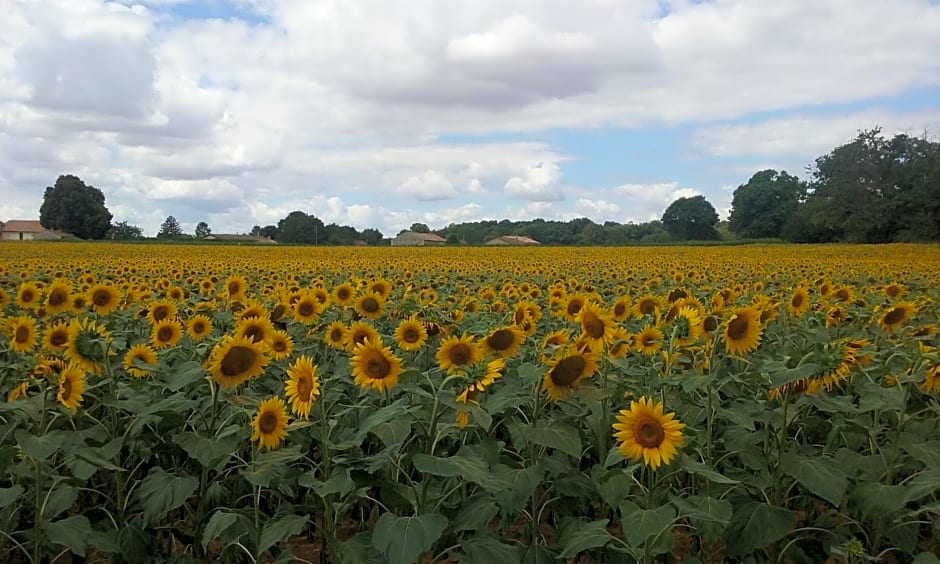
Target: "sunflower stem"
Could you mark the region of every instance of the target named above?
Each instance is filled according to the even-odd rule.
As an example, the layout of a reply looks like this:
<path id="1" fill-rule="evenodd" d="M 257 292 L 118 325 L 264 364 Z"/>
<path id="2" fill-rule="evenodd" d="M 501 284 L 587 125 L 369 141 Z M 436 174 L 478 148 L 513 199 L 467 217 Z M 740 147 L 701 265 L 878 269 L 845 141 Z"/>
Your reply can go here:
<path id="1" fill-rule="evenodd" d="M 42 483 L 43 477 L 41 460 L 34 459 L 35 465 L 35 488 L 34 511 L 34 532 L 32 562 L 35 564 L 41 562 L 42 522 Z M 47 388 L 44 387 L 41 395 L 40 418 L 40 424 L 39 429 L 40 437 L 44 432 L 46 409 L 46 404 Z"/>

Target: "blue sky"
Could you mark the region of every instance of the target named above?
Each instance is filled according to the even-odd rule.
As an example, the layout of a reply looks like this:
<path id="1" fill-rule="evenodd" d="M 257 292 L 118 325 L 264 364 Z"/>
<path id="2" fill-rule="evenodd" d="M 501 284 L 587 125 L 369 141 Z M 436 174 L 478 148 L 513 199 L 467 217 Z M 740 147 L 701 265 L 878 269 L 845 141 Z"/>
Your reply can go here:
<path id="1" fill-rule="evenodd" d="M 674 198 L 703 194 L 723 215 L 730 207 L 734 188 L 765 167 L 806 177 L 814 159 L 868 128 L 938 137 L 940 111 L 940 5 L 930 0 L 793 0 L 771 4 L 760 0 L 392 0 L 51 0 L 41 3 L 13 0 L 11 15 L 0 22 L 0 211 L 0 220 L 36 217 L 42 190 L 60 174 L 73 173 L 103 190 L 113 215 L 154 233 L 167 214 L 176 216 L 188 231 L 204 220 L 217 232 L 243 232 L 301 209 L 331 222 L 378 228 L 388 236 L 418 220 L 435 228 L 470 219 L 590 218 L 596 222 L 656 219 Z"/>

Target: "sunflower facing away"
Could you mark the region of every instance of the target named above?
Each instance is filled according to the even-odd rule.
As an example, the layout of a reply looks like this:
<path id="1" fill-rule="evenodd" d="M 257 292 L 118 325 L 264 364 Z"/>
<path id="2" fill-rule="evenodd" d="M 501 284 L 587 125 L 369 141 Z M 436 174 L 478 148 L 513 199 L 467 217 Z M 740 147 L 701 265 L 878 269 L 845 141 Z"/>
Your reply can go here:
<path id="1" fill-rule="evenodd" d="M 676 346 L 682 347 L 692 345 L 697 341 L 704 331 L 703 322 L 696 309 L 686 306 L 680 308 L 673 320 L 673 336 Z"/>
<path id="2" fill-rule="evenodd" d="M 400 322 L 395 331 L 394 337 L 398 347 L 403 350 L 411 352 L 419 350 L 427 340 L 428 336 L 424 325 L 419 321 L 415 315 L 412 316 Z"/>
<path id="3" fill-rule="evenodd" d="M 558 349 L 550 363 L 543 380 L 542 390 L 546 391 L 551 401 L 557 401 L 569 397 L 577 388 L 581 380 L 593 374 L 598 367 L 596 354 L 589 351 L 582 352 L 571 346 Z"/>
<path id="4" fill-rule="evenodd" d="M 355 383 L 363 389 L 373 389 L 380 392 L 394 387 L 402 370 L 402 361 L 394 355 L 389 347 L 383 347 L 381 341 L 374 341 L 367 339 L 365 342 L 356 346 L 350 362 Z"/>
<path id="5" fill-rule="evenodd" d="M 127 372 L 133 376 L 139 378 L 149 375 L 149 370 L 135 366 L 135 360 L 146 365 L 155 365 L 157 362 L 157 353 L 153 348 L 144 343 L 140 343 L 132 347 L 125 355 L 123 361 L 123 365 Z"/>
<path id="6" fill-rule="evenodd" d="M 57 395 L 57 399 L 62 406 L 68 410 L 75 411 L 82 400 L 82 396 L 85 386 L 85 373 L 81 367 L 70 363 L 61 373 L 59 377 Z"/>
<path id="7" fill-rule="evenodd" d="M 910 302 L 900 302 L 886 309 L 884 313 L 879 320 L 879 326 L 883 331 L 890 332 L 894 332 L 912 317 L 917 311 L 916 306 Z"/>
<path id="8" fill-rule="evenodd" d="M 617 422 L 613 424 L 614 436 L 620 443 L 618 449 L 624 457 L 638 461 L 642 460 L 647 466 L 655 470 L 662 465 L 668 465 L 684 442 L 682 430 L 686 425 L 675 419 L 675 413 L 663 413 L 663 403 L 658 403 L 644 396 L 637 401 L 632 401 L 629 410 L 621 410 L 616 418 Z"/>
<path id="9" fill-rule="evenodd" d="M 110 333 L 106 331 L 103 325 L 96 324 L 91 318 L 81 320 L 73 318 L 69 325 L 69 332 L 68 347 L 64 354 L 70 362 L 77 364 L 84 371 L 99 375 L 103 367 L 104 356 L 110 347 Z"/>
<path id="10" fill-rule="evenodd" d="M 256 343 L 249 337 L 237 337 L 229 335 L 214 347 L 209 360 L 209 372 L 222 389 L 230 390 L 235 388 L 245 381 L 261 374 L 269 362 L 269 359 L 265 352 L 263 343 Z"/>
<path id="11" fill-rule="evenodd" d="M 492 355 L 502 358 L 510 358 L 518 353 L 525 338 L 524 332 L 519 328 L 514 325 L 495 329 L 488 334 L 482 341 L 482 345 L 486 353 Z"/>
<path id="12" fill-rule="evenodd" d="M 257 412 L 251 424 L 253 431 L 251 440 L 258 443 L 260 448 L 269 449 L 277 448 L 287 435 L 288 418 L 284 401 L 278 397 L 271 397 L 261 402 Z"/>
<path id="13" fill-rule="evenodd" d="M 479 405 L 476 399 L 481 393 L 497 379 L 501 377 L 502 372 L 505 368 L 505 360 L 500 358 L 488 362 L 483 375 L 478 379 L 467 386 L 456 398 L 456 403 Z M 464 428 L 469 424 L 470 414 L 469 410 L 458 410 L 456 420 L 458 428 Z"/>
<path id="14" fill-rule="evenodd" d="M 472 336 L 464 335 L 460 337 L 452 336 L 443 340 L 436 354 L 438 365 L 442 370 L 450 374 L 455 374 L 465 372 L 466 367 L 476 364 L 482 359 L 482 351 L 479 345 Z"/>
<path id="15" fill-rule="evenodd" d="M 757 348 L 761 337 L 762 329 L 760 322 L 761 312 L 758 308 L 751 306 L 734 309 L 724 329 L 724 340 L 727 351 L 733 355 L 739 355 L 750 352 Z"/>
<path id="16" fill-rule="evenodd" d="M 312 405 L 320 394 L 320 382 L 317 373 L 317 367 L 309 356 L 301 355 L 287 370 L 288 379 L 285 383 L 285 394 L 291 406 L 292 413 L 297 417 L 308 418 Z"/>
<path id="17" fill-rule="evenodd" d="M 15 352 L 22 353 L 30 352 L 37 345 L 37 331 L 35 319 L 28 316 L 17 316 L 8 320 L 8 331 L 10 348 Z"/>

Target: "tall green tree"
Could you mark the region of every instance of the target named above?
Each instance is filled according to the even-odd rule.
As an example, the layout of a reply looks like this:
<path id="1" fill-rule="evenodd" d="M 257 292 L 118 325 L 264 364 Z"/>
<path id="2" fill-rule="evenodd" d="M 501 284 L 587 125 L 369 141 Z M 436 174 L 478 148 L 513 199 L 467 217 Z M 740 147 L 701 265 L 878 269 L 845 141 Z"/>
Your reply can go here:
<path id="1" fill-rule="evenodd" d="M 685 197 L 677 199 L 666 208 L 662 217 L 662 223 L 667 232 L 675 238 L 682 240 L 713 240 L 718 238 L 716 227 L 719 220 L 717 212 L 711 203 L 706 200 L 704 196 L 699 195 L 692 197 Z"/>
<path id="2" fill-rule="evenodd" d="M 757 172 L 747 182 L 736 189 L 733 196 L 731 213 L 729 218 L 731 231 L 740 237 L 759 238 L 776 238 L 781 236 L 784 226 L 796 212 L 799 205 L 806 195 L 806 186 L 800 179 L 785 172 L 770 169 Z"/>
<path id="3" fill-rule="evenodd" d="M 306 213 L 302 211 L 293 211 L 284 218 L 279 221 L 277 227 L 277 241 L 283 243 L 306 244 L 320 244 L 324 236 L 325 227 L 322 221 L 315 216 Z"/>
<path id="4" fill-rule="evenodd" d="M 194 234 L 197 239 L 201 239 L 206 237 L 211 234 L 211 229 L 205 221 L 201 221 L 196 225 Z"/>
<path id="5" fill-rule="evenodd" d="M 45 228 L 63 231 L 84 239 L 101 239 L 106 236 L 111 226 L 112 215 L 105 205 L 105 197 L 102 191 L 93 186 L 87 185 L 78 177 L 73 175 L 62 175 L 57 178 L 54 186 L 46 187 L 40 209 L 40 224 Z"/>
<path id="6" fill-rule="evenodd" d="M 108 239 L 119 240 L 126 240 L 143 239 L 144 237 L 142 228 L 135 225 L 131 225 L 126 221 L 122 221 L 114 224 L 109 230 L 106 236 Z"/>
<path id="7" fill-rule="evenodd" d="M 157 234 L 157 238 L 166 239 L 172 239 L 179 238 L 183 232 L 179 222 L 173 215 L 169 215 L 161 225 Z"/>
<path id="8" fill-rule="evenodd" d="M 416 222 L 411 225 L 410 231 L 417 233 L 430 233 L 430 228 L 425 223 Z"/>

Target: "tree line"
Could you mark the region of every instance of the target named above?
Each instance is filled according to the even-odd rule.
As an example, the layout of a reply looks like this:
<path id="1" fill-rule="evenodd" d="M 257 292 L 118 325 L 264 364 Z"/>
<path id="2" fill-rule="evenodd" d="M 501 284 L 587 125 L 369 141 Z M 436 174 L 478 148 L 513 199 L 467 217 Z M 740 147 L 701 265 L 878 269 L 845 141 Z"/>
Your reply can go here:
<path id="1" fill-rule="evenodd" d="M 940 240 L 940 143 L 902 133 L 886 139 L 877 128 L 860 132 L 856 138 L 815 159 L 807 180 L 777 170 L 760 170 L 734 191 L 729 219 L 722 223 L 713 205 L 703 196 L 676 199 L 668 206 L 659 220 L 642 223 L 608 221 L 600 224 L 584 217 L 565 221 L 534 219 L 525 221 L 493 220 L 457 223 L 432 231 L 423 223 L 414 223 L 411 230 L 435 233 L 445 238 L 448 244 L 481 244 L 501 235 L 523 235 L 549 245 L 628 245 L 690 240 L 747 239 L 779 239 L 795 242 L 819 243 L 832 242 L 873 243 Z M 123 220 L 113 224 L 102 191 L 71 175 L 63 175 L 45 191 L 39 217 L 43 227 L 69 232 L 80 238 L 125 240 L 145 238 L 142 229 Z M 314 215 L 297 209 L 273 225 L 254 226 L 249 235 L 271 238 L 280 243 L 314 245 L 383 244 L 383 233 L 371 227 L 360 231 L 353 227 L 324 222 Z M 199 222 L 193 235 L 185 234 L 174 216 L 168 216 L 155 236 L 160 239 L 204 238 L 212 234 L 207 222 Z"/>

